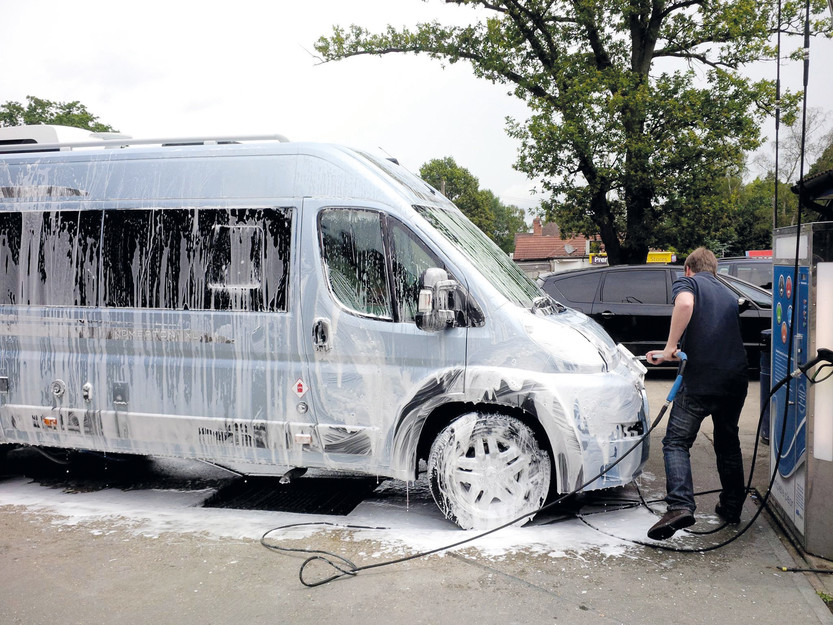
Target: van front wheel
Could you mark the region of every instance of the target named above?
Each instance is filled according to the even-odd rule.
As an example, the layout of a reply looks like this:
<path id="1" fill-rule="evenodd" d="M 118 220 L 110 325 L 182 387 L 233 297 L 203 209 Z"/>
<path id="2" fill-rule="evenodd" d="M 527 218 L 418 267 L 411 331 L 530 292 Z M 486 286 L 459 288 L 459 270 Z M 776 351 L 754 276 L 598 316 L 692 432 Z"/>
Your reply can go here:
<path id="1" fill-rule="evenodd" d="M 549 489 L 551 474 L 551 465 L 548 453 L 541 449 L 531 429 L 520 420 L 506 415 L 473 412 L 462 415 L 443 429 L 432 444 L 428 462 L 429 481 L 433 498 L 444 515 L 464 529 L 490 529 L 519 518 L 518 525 L 528 522 L 544 503 Z"/>

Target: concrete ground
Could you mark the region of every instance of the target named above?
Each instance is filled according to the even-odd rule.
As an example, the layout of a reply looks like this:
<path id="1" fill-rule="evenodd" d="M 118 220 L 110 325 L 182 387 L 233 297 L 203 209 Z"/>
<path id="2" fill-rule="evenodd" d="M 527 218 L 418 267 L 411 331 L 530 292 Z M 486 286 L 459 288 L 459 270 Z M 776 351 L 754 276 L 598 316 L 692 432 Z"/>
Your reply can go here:
<path id="1" fill-rule="evenodd" d="M 740 623 L 833 623 L 833 616 L 818 593 L 833 595 L 833 582 L 828 575 L 782 572 L 777 567 L 833 568 L 832 562 L 801 555 L 767 514 L 761 515 L 744 535 L 724 548 L 702 553 L 677 553 L 650 546 L 635 546 L 619 557 L 592 552 L 549 554 L 518 552 L 499 559 L 484 559 L 472 547 L 370 571 L 317 588 L 306 588 L 297 581 L 303 554 L 283 555 L 266 550 L 255 540 L 218 540 L 195 533 L 169 533 L 154 538 L 139 536 L 102 518 L 100 525 L 56 526 L 49 515 L 25 506 L 0 505 L 0 623 L 35 625 L 108 623 L 245 624 L 274 623 L 310 624 L 475 623 L 667 624 Z M 696 491 L 708 490 L 717 486 L 708 424 L 692 450 Z M 316 535 L 316 547 L 341 553 L 374 553 L 374 541 L 344 541 L 337 531 Z M 753 382 L 742 420 L 742 444 L 747 457 L 752 455 L 758 414 L 758 384 Z M 652 495 L 661 494 L 663 473 L 660 444 L 662 426 L 655 432 L 647 473 L 656 476 Z M 671 379 L 649 379 L 652 412 L 656 415 L 671 384 Z M 755 485 L 762 492 L 766 487 L 769 461 L 766 457 L 757 464 Z M 754 501 L 747 501 L 743 521 L 751 519 L 757 508 Z M 706 495 L 699 506 L 709 513 L 715 502 Z"/>

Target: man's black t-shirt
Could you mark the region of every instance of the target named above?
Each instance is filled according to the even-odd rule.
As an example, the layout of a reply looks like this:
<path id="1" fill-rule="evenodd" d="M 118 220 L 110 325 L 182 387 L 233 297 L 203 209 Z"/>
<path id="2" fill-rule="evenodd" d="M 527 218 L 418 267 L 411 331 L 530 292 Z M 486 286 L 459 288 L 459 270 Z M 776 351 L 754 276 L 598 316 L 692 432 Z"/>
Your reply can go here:
<path id="1" fill-rule="evenodd" d="M 691 292 L 695 298 L 692 316 L 680 342 L 680 349 L 686 353 L 688 360 L 683 377 L 683 385 L 687 393 L 694 395 L 737 395 L 746 393 L 748 380 L 746 355 L 741 335 L 737 297 L 710 273 L 701 272 L 689 277 L 681 277 L 674 281 L 672 301 L 683 291 Z"/>

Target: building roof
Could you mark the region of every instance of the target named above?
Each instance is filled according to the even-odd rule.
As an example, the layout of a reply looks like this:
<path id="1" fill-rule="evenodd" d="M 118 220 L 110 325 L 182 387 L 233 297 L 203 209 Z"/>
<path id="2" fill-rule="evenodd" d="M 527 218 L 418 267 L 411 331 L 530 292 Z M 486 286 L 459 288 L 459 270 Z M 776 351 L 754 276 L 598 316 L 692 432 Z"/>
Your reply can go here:
<path id="1" fill-rule="evenodd" d="M 588 238 L 581 236 L 562 238 L 557 225 L 552 223 L 542 225 L 539 218 L 534 219 L 532 233 L 516 233 L 515 238 L 515 247 L 513 260 L 520 261 L 545 260 L 563 258 L 581 258 L 586 257 L 586 245 Z"/>
<path id="2" fill-rule="evenodd" d="M 803 180 L 806 194 L 807 192 L 809 199 L 816 200 L 828 200 L 833 199 L 833 169 L 820 172 L 812 176 L 805 176 Z M 791 189 L 794 193 L 798 194 L 800 190 L 800 183 L 796 183 Z"/>

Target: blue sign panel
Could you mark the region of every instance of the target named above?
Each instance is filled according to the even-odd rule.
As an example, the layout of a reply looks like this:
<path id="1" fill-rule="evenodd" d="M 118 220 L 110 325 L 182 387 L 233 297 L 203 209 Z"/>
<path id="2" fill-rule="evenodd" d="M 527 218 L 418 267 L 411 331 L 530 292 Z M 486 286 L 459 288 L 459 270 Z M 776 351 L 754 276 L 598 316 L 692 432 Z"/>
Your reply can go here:
<path id="1" fill-rule="evenodd" d="M 799 267 L 797 277 L 794 273 L 794 266 L 774 266 L 772 344 L 772 382 L 782 380 L 807 359 L 809 271 L 807 267 Z M 802 376 L 789 382 L 789 398 L 787 398 L 787 385 L 781 387 L 775 395 L 772 407 L 773 426 L 770 435 L 774 453 L 779 462 L 778 471 L 782 477 L 789 477 L 801 466 L 805 459 L 806 448 L 807 380 Z M 794 357 L 790 358 L 791 345 Z M 797 310 L 793 311 L 794 299 Z"/>

